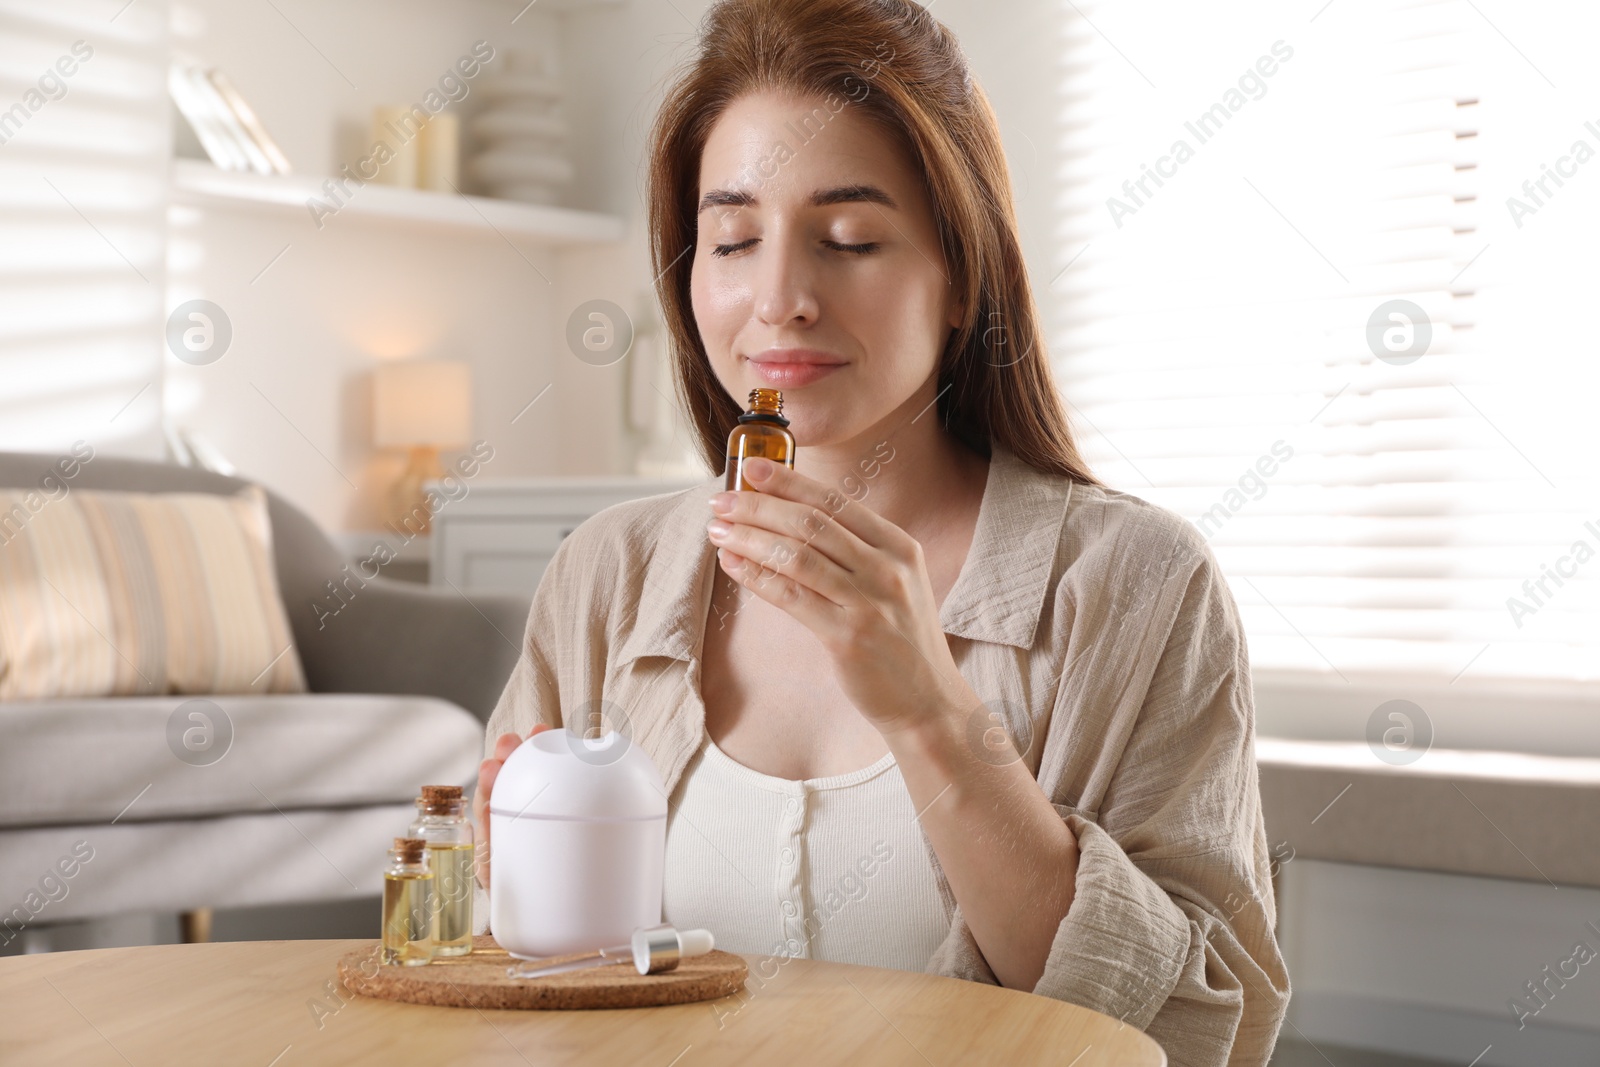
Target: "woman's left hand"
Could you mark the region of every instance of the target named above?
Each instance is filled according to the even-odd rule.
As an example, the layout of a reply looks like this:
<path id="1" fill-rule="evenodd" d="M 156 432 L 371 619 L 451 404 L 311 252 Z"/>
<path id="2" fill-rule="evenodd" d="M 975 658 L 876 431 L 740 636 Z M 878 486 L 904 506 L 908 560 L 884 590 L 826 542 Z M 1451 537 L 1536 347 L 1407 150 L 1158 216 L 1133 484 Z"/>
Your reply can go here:
<path id="1" fill-rule="evenodd" d="M 719 548 L 718 561 L 732 579 L 798 620 L 815 634 L 833 660 L 839 685 L 854 705 L 884 735 L 928 725 L 931 715 L 956 715 L 981 703 L 960 674 L 948 647 L 919 541 L 868 507 L 782 465 L 754 458 L 745 461 L 744 474 L 760 491 L 725 492 L 713 498 L 708 536 Z"/>

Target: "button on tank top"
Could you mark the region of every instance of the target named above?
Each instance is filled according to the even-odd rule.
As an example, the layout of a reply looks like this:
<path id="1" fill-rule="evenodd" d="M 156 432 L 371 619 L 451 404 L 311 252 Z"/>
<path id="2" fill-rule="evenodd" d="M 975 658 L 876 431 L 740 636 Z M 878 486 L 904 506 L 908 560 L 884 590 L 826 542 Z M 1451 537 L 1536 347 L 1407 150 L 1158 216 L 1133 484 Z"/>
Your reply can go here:
<path id="1" fill-rule="evenodd" d="M 892 752 L 868 767 L 842 775 L 798 780 L 769 776 L 742 765 L 723 752 L 706 733 L 670 798 L 665 855 L 663 918 L 679 928 L 711 929 L 719 949 L 748 954 L 809 958 L 921 972 L 951 928 L 916 813 Z"/>

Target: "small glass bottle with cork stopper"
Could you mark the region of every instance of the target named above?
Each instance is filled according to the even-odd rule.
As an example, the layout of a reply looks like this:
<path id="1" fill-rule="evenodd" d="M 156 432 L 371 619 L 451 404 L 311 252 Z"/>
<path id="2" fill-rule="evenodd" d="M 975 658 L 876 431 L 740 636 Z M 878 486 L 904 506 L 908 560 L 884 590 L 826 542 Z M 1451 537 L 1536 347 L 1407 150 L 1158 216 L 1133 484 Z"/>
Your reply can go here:
<path id="1" fill-rule="evenodd" d="M 756 388 L 749 393 L 749 410 L 738 417 L 737 424 L 730 433 L 726 448 L 725 490 L 749 490 L 754 488 L 744 479 L 743 466 L 745 459 L 758 457 L 765 458 L 793 470 L 796 447 L 795 437 L 788 429 L 789 422 L 782 414 L 782 394 L 779 390 Z"/>
<path id="2" fill-rule="evenodd" d="M 416 799 L 417 815 L 410 828 L 409 836 L 427 842 L 434 881 L 433 907 L 439 912 L 435 954 L 439 956 L 456 956 L 470 954 L 472 947 L 474 877 L 474 837 L 472 824 L 466 815 L 462 786 L 424 785 Z"/>
<path id="3" fill-rule="evenodd" d="M 382 925 L 381 963 L 411 966 L 429 964 L 434 956 L 437 917 L 433 899 L 434 877 L 429 865 L 427 841 L 412 837 L 395 837 L 393 848 L 389 850 L 390 865 L 385 872 Z"/>

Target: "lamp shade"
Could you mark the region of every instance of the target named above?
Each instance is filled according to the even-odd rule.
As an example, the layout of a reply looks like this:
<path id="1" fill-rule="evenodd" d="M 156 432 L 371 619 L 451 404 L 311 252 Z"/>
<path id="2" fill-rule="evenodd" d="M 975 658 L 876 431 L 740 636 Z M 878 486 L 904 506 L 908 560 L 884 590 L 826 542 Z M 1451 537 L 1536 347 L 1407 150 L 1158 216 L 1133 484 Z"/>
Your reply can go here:
<path id="1" fill-rule="evenodd" d="M 374 379 L 374 443 L 379 447 L 434 446 L 440 448 L 462 447 L 470 443 L 472 418 L 470 365 L 459 361 L 412 361 L 384 363 L 376 369 Z"/>

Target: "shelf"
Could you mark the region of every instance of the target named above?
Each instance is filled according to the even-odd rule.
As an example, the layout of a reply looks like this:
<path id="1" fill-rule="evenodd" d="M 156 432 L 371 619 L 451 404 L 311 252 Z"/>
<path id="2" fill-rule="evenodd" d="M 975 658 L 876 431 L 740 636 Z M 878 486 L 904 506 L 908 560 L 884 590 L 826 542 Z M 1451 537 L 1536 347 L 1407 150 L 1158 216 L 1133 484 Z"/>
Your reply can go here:
<path id="1" fill-rule="evenodd" d="M 320 216 L 324 228 L 349 219 L 383 220 L 409 225 L 446 227 L 534 239 L 555 247 L 620 241 L 624 231 L 623 221 L 615 216 L 564 208 L 366 183 L 353 190 L 336 213 Z M 224 171 L 207 162 L 175 158 L 172 171 L 172 201 L 200 207 L 243 207 L 295 213 L 309 224 L 314 220 L 308 202 L 315 200 L 333 207 L 322 178 L 294 175 L 269 175 Z"/>

